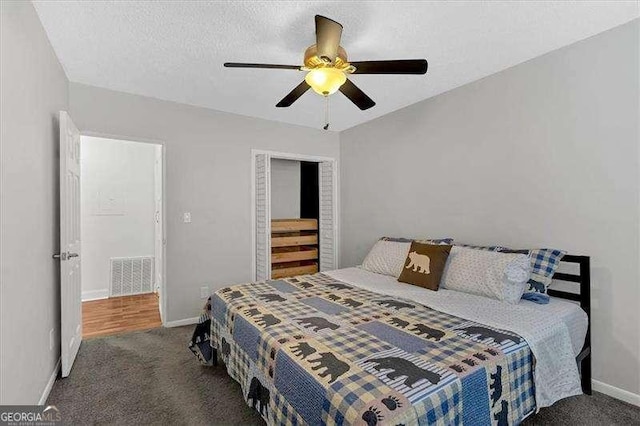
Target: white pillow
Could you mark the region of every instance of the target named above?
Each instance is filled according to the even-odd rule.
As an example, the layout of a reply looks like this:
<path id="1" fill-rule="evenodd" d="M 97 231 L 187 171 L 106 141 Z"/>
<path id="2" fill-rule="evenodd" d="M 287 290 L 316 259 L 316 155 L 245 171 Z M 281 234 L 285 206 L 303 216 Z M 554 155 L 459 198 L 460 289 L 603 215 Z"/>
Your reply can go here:
<path id="1" fill-rule="evenodd" d="M 493 252 L 494 251 L 479 250 L 457 246 L 451 248 L 441 283 L 442 288 L 484 296 L 514 304 L 518 302 L 523 294 L 530 276 L 530 258 L 525 254 Z"/>
<path id="2" fill-rule="evenodd" d="M 407 242 L 390 241 L 381 239 L 377 241 L 364 260 L 362 264 L 362 268 L 375 273 L 392 276 L 398 278 L 402 271 L 411 245 L 411 241 Z"/>

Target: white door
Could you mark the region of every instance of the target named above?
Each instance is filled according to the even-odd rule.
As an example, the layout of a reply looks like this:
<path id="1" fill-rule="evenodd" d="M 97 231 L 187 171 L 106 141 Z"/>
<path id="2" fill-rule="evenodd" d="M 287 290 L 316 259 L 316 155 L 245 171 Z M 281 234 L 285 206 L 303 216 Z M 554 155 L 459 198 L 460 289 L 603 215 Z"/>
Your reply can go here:
<path id="1" fill-rule="evenodd" d="M 158 294 L 161 301 L 165 294 L 160 294 L 163 289 L 163 253 L 164 243 L 163 220 L 163 209 L 162 188 L 163 190 L 162 146 L 158 145 L 156 149 L 154 172 L 154 192 L 155 206 L 154 229 L 154 252 L 155 262 L 154 266 L 155 284 L 154 289 Z M 164 321 L 164 306 L 160 302 L 159 307 L 161 318 Z"/>
<path id="2" fill-rule="evenodd" d="M 270 155 L 266 154 L 258 154 L 254 156 L 255 200 L 254 212 L 255 216 L 255 257 L 256 261 L 255 268 L 255 279 L 258 281 L 270 279 L 271 275 L 271 251 L 270 253 L 271 240 L 270 236 L 271 230 L 270 191 Z"/>
<path id="3" fill-rule="evenodd" d="M 53 256 L 60 259 L 61 283 L 61 353 L 62 377 L 68 377 L 82 340 L 81 264 L 80 259 L 81 250 L 80 229 L 80 137 L 79 132 L 66 112 L 60 111 L 60 118 L 60 249 L 61 253 Z"/>
<path id="4" fill-rule="evenodd" d="M 336 193 L 334 175 L 334 161 L 324 161 L 319 164 L 319 251 L 320 271 L 329 271 L 337 268 L 337 256 L 336 243 L 337 239 L 336 224 Z"/>
<path id="5" fill-rule="evenodd" d="M 154 246 L 155 266 L 155 291 L 157 292 L 161 290 L 162 276 L 163 234 L 162 227 L 162 146 L 156 146 L 156 151 L 154 171 L 154 191 L 155 207 L 154 228 L 155 242 Z"/>

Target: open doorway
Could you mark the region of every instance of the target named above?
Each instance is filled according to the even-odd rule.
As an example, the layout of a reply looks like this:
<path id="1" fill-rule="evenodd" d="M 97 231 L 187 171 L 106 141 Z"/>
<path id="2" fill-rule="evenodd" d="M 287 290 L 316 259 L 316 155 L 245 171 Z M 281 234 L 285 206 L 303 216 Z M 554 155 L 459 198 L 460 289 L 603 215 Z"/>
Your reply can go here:
<path id="1" fill-rule="evenodd" d="M 82 293 L 83 337 L 93 337 L 158 327 L 162 325 L 161 317 L 163 290 L 163 154 L 162 145 L 156 144 L 81 135 L 80 163 L 81 167 L 81 227 L 82 255 L 81 261 Z"/>

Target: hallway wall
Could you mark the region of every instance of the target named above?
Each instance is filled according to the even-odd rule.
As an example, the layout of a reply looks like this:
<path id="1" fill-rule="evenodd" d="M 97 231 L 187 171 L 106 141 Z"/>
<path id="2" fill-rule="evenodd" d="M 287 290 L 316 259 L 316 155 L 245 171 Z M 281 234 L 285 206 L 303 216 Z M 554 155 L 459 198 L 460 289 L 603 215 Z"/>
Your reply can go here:
<path id="1" fill-rule="evenodd" d="M 110 282 L 110 259 L 118 257 L 154 257 L 155 222 L 155 180 L 154 171 L 157 150 L 161 149 L 160 145 L 93 137 L 82 136 L 81 159 L 81 184 L 82 271 L 82 286 L 83 300 L 87 300 L 108 297 Z"/>

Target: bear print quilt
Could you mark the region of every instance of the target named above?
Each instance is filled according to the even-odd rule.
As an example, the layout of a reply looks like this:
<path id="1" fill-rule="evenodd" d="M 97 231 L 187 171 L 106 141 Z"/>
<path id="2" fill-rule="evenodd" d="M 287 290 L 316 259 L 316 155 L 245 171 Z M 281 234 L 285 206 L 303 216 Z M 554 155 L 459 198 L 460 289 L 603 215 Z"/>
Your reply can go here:
<path id="1" fill-rule="evenodd" d="M 343 283 L 323 274 L 239 285 L 220 290 L 211 297 L 190 346 L 204 364 L 214 364 L 217 351 L 231 376 L 240 383 L 247 403 L 256 409 L 269 424 L 306 424 L 401 425 L 427 424 L 508 425 L 519 424 L 535 407 L 532 352 L 523 338 L 515 334 L 437 311 L 411 301 L 382 295 Z"/>

